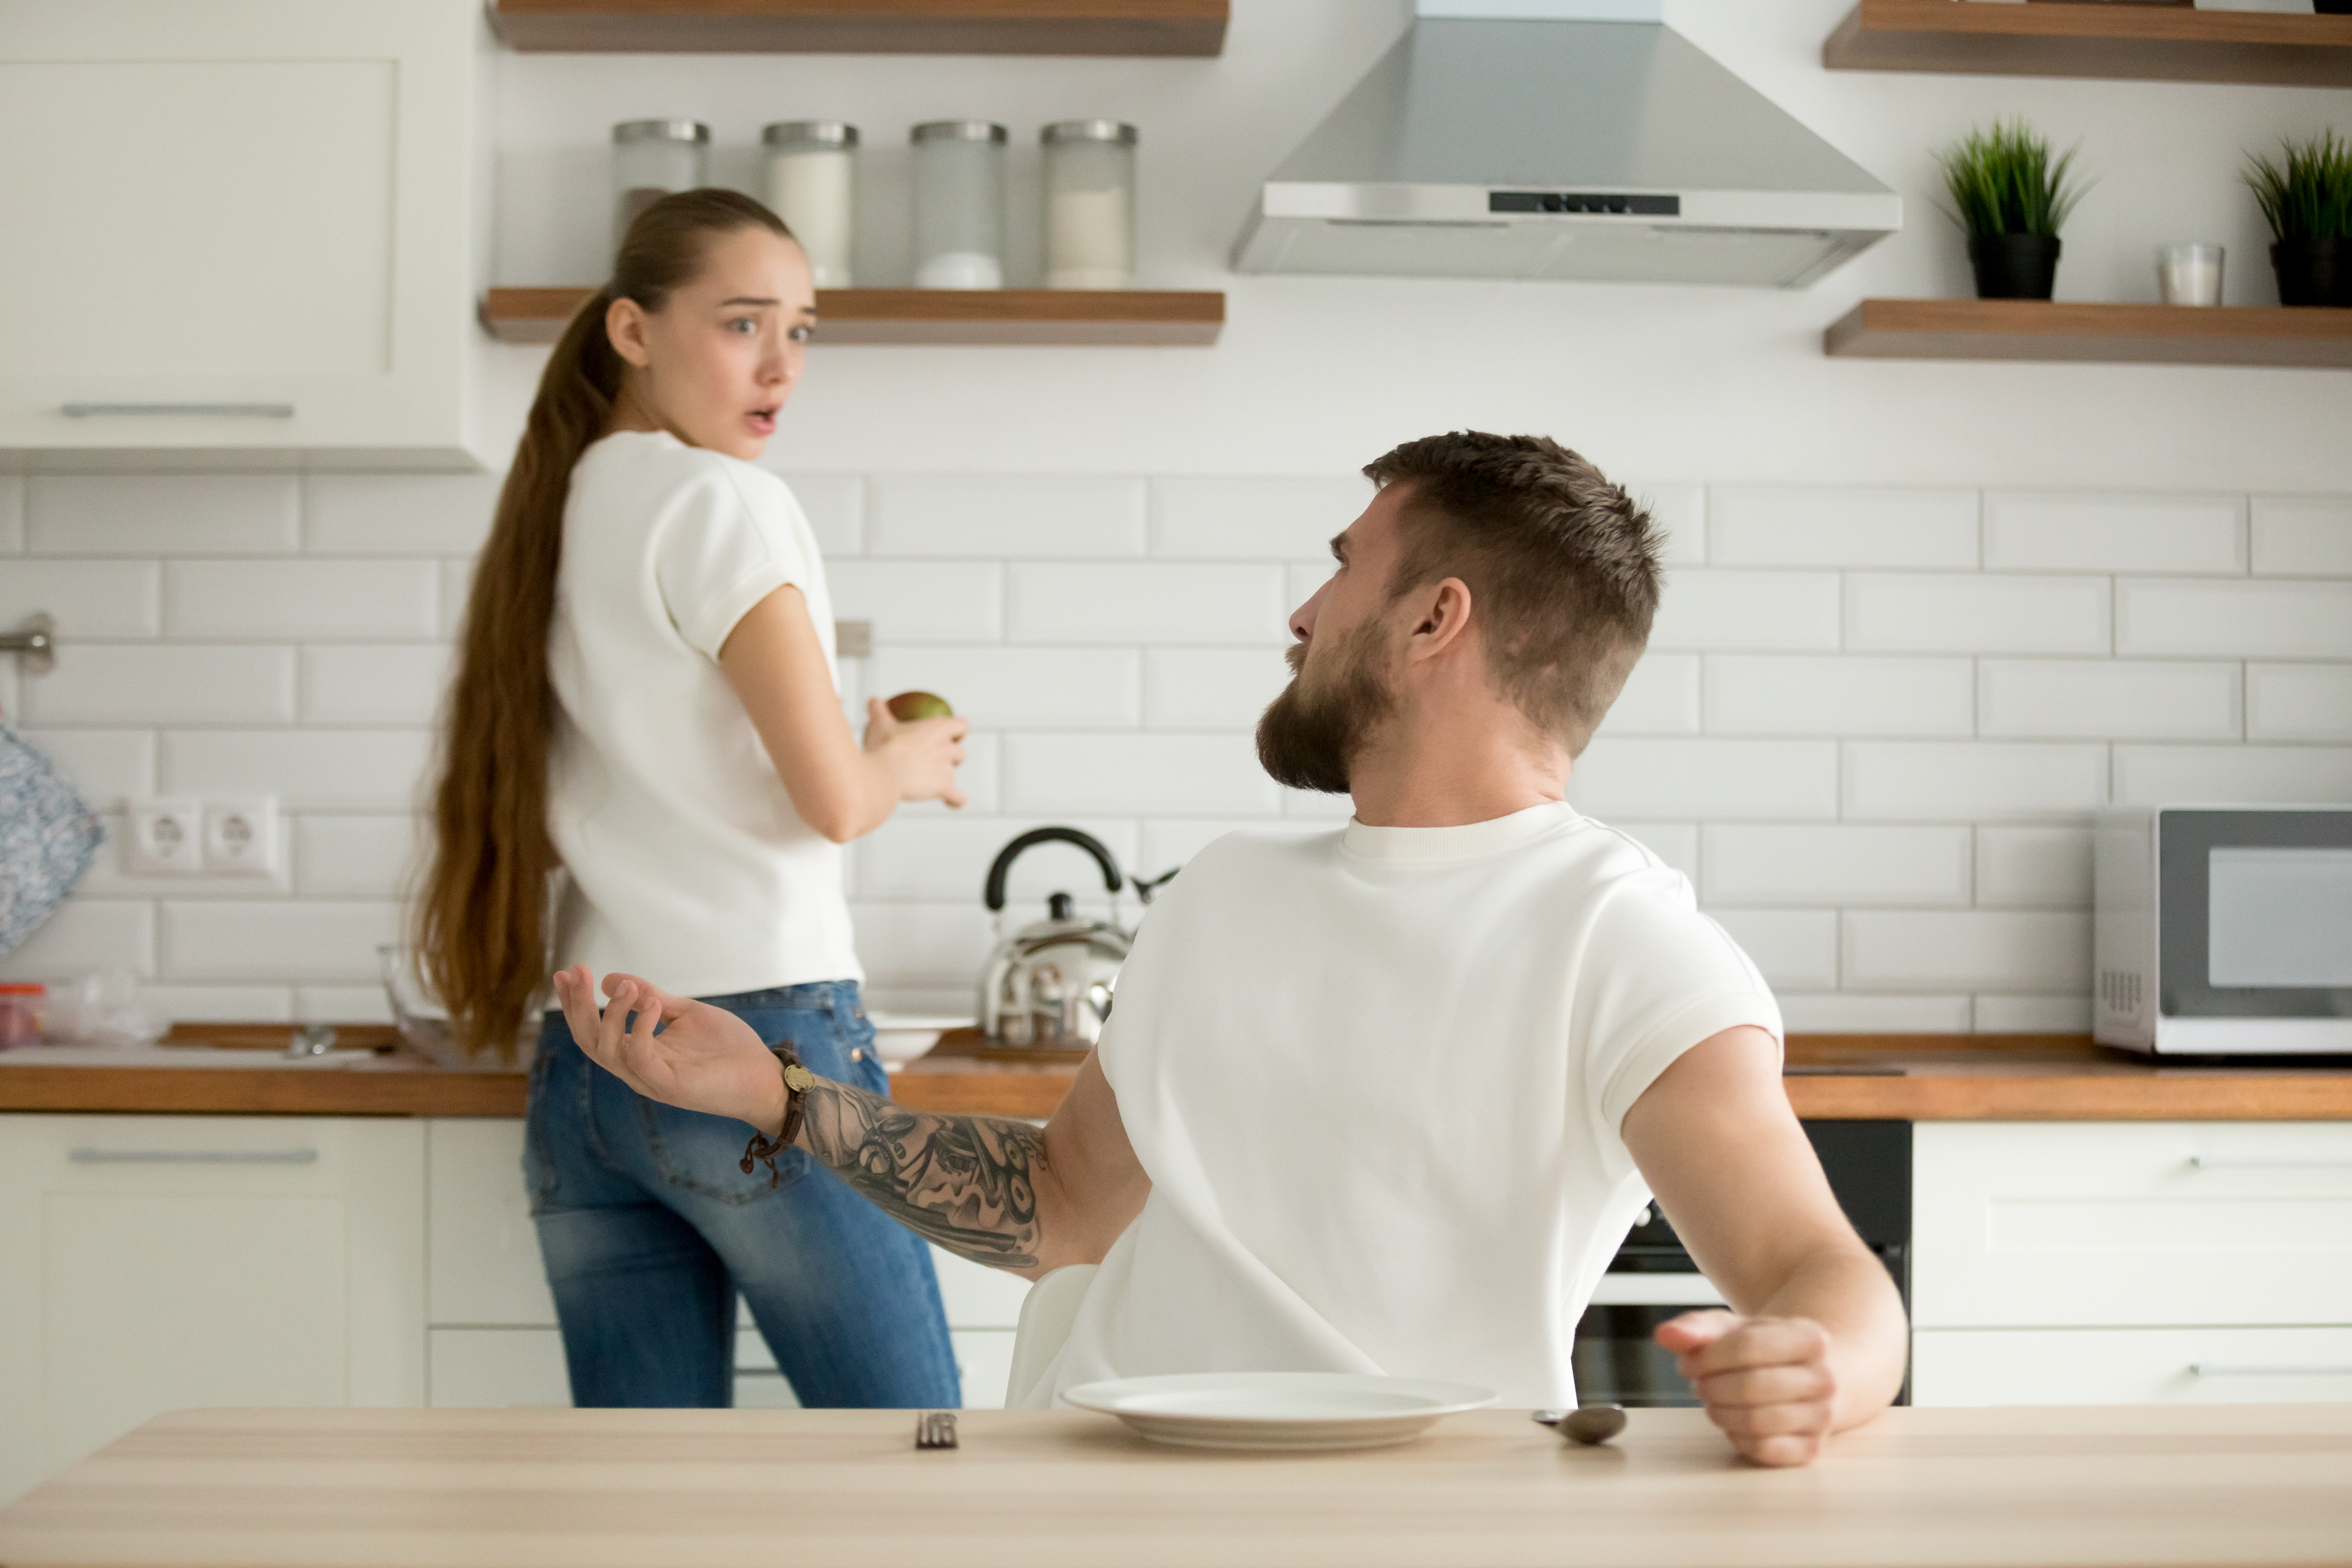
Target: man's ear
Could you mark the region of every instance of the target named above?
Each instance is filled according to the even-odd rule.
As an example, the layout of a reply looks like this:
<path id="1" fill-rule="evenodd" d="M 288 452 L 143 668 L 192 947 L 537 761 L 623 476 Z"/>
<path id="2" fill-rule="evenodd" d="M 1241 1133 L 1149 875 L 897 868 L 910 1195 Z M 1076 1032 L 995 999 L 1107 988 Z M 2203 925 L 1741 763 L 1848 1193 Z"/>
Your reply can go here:
<path id="1" fill-rule="evenodd" d="M 1407 658 L 1421 658 L 1440 655 L 1458 644 L 1469 626 L 1474 603 L 1469 586 L 1459 578 L 1448 577 L 1433 585 L 1418 591 L 1421 604 Z"/>
<path id="2" fill-rule="evenodd" d="M 615 352 L 629 364 L 639 369 L 646 368 L 650 362 L 650 351 L 646 340 L 646 315 L 642 306 L 628 298 L 616 298 L 608 307 L 604 324 L 607 335 Z"/>

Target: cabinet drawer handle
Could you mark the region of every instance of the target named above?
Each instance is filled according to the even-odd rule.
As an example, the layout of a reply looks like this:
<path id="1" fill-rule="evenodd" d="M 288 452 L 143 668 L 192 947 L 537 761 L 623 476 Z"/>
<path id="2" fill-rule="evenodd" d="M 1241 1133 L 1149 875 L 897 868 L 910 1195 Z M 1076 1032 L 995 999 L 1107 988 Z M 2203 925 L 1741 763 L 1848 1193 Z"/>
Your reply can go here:
<path id="1" fill-rule="evenodd" d="M 61 414 L 69 418 L 124 416 L 175 416 L 292 418 L 297 411 L 291 403 L 200 402 L 193 403 L 68 403 L 61 405 Z"/>
<path id="2" fill-rule="evenodd" d="M 2189 1163 L 2192 1168 L 2202 1170 L 2352 1170 L 2352 1159 L 2296 1159 L 2276 1160 L 2216 1158 L 2192 1155 Z"/>
<path id="3" fill-rule="evenodd" d="M 79 1164 L 241 1164 L 300 1165 L 316 1163 L 320 1157 L 315 1149 L 246 1151 L 191 1150 L 115 1150 L 76 1147 L 68 1152 L 69 1163 Z"/>
<path id="4" fill-rule="evenodd" d="M 2192 1363 L 2189 1370 L 2192 1375 L 2202 1377 L 2309 1376 L 2352 1376 L 2352 1363 L 2300 1365 L 2237 1365 L 2222 1363 Z"/>

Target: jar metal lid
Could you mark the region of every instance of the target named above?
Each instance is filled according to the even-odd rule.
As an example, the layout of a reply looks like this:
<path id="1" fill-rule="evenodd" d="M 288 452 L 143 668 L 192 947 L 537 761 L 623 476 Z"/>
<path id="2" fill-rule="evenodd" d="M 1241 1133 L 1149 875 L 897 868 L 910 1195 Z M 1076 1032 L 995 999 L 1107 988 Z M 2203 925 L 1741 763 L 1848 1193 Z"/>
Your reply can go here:
<path id="1" fill-rule="evenodd" d="M 1137 143 L 1139 135 L 1133 125 L 1106 119 L 1063 121 L 1046 125 L 1041 132 L 1041 142 L 1046 146 L 1073 142 L 1100 142 L 1131 146 Z"/>
<path id="2" fill-rule="evenodd" d="M 1003 144 L 1010 138 L 1004 126 L 987 121 L 965 120 L 925 122 L 913 126 L 910 140 L 917 144 L 938 141 L 967 141 Z"/>
<path id="3" fill-rule="evenodd" d="M 769 147 L 819 146 L 855 148 L 859 144 L 859 134 L 856 126 L 835 121 L 796 121 L 772 123 L 763 127 L 761 134 L 762 142 Z"/>
<path id="4" fill-rule="evenodd" d="M 711 138 L 710 129 L 704 123 L 688 120 L 646 120 L 616 123 L 613 128 L 613 141 L 617 144 L 666 141 L 708 144 Z"/>

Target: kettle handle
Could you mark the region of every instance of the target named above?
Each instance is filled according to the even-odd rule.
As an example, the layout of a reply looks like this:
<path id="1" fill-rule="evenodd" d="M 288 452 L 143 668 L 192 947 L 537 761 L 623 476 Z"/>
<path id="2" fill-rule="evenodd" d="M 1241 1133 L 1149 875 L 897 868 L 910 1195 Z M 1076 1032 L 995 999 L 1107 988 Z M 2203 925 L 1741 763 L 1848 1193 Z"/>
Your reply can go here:
<path id="1" fill-rule="evenodd" d="M 1076 828 L 1056 826 L 1033 829 L 1015 837 L 999 852 L 987 874 L 982 900 L 990 912 L 1002 912 L 1005 903 L 1005 883 L 1013 862 L 1026 849 L 1041 843 L 1060 841 L 1071 844 L 1090 854 L 1101 869 L 1107 891 L 1116 895 L 1124 886 L 1123 877 L 1109 849 L 1092 836 Z"/>

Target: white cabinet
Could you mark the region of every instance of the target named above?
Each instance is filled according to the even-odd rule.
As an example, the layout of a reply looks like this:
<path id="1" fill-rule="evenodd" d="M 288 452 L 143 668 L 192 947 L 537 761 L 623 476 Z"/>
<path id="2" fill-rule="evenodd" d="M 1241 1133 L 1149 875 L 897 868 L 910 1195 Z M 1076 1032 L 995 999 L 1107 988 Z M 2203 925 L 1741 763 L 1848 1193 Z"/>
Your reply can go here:
<path id="1" fill-rule="evenodd" d="M 1920 1404 L 2057 1404 L 2206 1400 L 2262 1403 L 2352 1397 L 2352 1123 L 1923 1123 L 1915 1130 L 1912 1290 L 1915 1400 Z"/>
<path id="2" fill-rule="evenodd" d="M 477 0 L 8 0 L 0 22 L 0 200 L 10 231 L 0 263 L 0 448 L 79 466 L 170 453 L 247 462 L 478 467 L 467 433 L 481 338 L 472 318 L 487 231 L 486 32 Z"/>
<path id="3" fill-rule="evenodd" d="M 424 1396 L 424 1128 L 415 1121 L 363 1119 L 33 1115 L 0 1115 L 0 1500 L 168 1409 L 209 1405 L 416 1405 Z"/>

